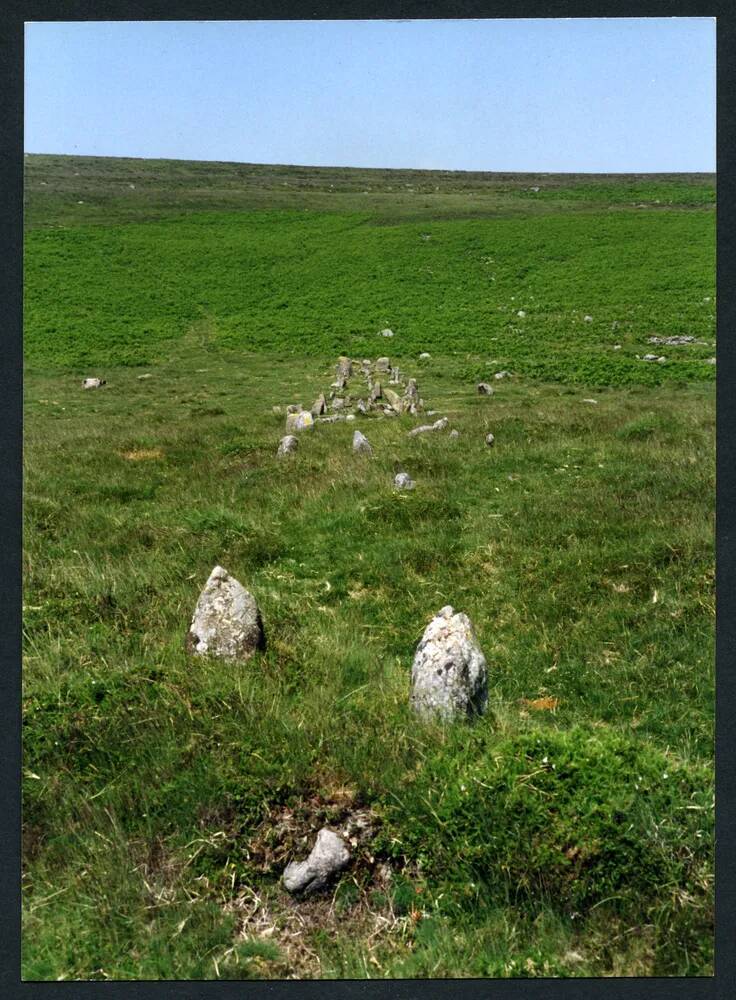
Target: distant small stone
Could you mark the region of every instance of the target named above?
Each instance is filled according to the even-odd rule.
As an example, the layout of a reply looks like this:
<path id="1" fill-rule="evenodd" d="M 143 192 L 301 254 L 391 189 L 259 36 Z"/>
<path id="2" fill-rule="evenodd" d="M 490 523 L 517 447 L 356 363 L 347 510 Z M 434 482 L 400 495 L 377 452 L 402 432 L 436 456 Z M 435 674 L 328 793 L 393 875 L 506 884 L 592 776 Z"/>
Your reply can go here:
<path id="1" fill-rule="evenodd" d="M 420 361 L 421 360 L 426 360 L 431 358 L 430 354 L 426 352 L 422 352 L 419 356 Z"/>
<path id="2" fill-rule="evenodd" d="M 314 423 L 314 419 L 309 411 L 300 411 L 295 413 L 288 413 L 286 420 L 286 432 L 290 433 L 295 431 L 299 432 L 313 429 Z"/>
<path id="3" fill-rule="evenodd" d="M 303 408 L 301 403 L 297 404 L 289 404 L 286 408 L 286 413 L 291 414 L 301 412 Z"/>
<path id="4" fill-rule="evenodd" d="M 281 415 L 282 411 L 282 407 L 278 405 L 274 405 L 273 407 L 272 405 L 272 412 L 276 415 Z"/>
<path id="5" fill-rule="evenodd" d="M 349 357 L 341 356 L 338 360 L 337 370 L 338 376 L 341 376 L 345 379 L 351 378 L 352 372 L 352 363 Z"/>
<path id="6" fill-rule="evenodd" d="M 460 437 L 458 429 L 454 429 L 450 431 L 449 435 L 449 439 L 452 440 L 456 440 Z"/>
<path id="7" fill-rule="evenodd" d="M 500 380 L 505 378 L 510 377 L 511 373 L 505 370 L 494 373 L 494 380 Z"/>
<path id="8" fill-rule="evenodd" d="M 494 446 L 495 442 L 494 434 L 490 433 L 486 435 L 485 440 L 486 445 L 490 447 Z"/>
<path id="9" fill-rule="evenodd" d="M 705 363 L 715 365 L 716 363 L 716 357 L 712 357 L 708 359 L 706 359 Z"/>
<path id="10" fill-rule="evenodd" d="M 151 373 L 147 373 L 137 376 L 138 380 L 146 380 L 151 378 L 152 377 Z"/>
<path id="11" fill-rule="evenodd" d="M 365 436 L 360 431 L 356 430 L 353 437 L 353 451 L 356 453 L 360 453 L 368 455 L 372 455 L 373 449 Z"/>
<path id="12" fill-rule="evenodd" d="M 619 350 L 621 349 L 621 345 L 619 344 L 615 344 L 617 345 L 613 345 L 613 350 Z"/>
<path id="13" fill-rule="evenodd" d="M 332 410 L 339 410 L 345 408 L 345 399 L 341 397 L 337 397 L 332 400 Z"/>
<path id="14" fill-rule="evenodd" d="M 660 344 L 671 346 L 678 346 L 693 343 L 696 341 L 696 337 L 689 335 L 661 336 L 651 336 L 647 339 L 649 343 Z"/>
<path id="15" fill-rule="evenodd" d="M 666 360 L 666 358 L 662 356 L 662 357 L 658 356 L 654 354 L 646 354 L 640 359 L 649 362 L 662 362 Z"/>
<path id="16" fill-rule="evenodd" d="M 477 392 L 482 395 L 491 395 L 495 392 L 493 388 L 489 383 L 482 382 L 477 385 Z"/>
<path id="17" fill-rule="evenodd" d="M 92 378 L 84 378 L 82 385 L 83 389 L 93 389 L 102 387 L 106 384 L 106 380 L 98 378 L 90 377 Z"/>
<path id="18" fill-rule="evenodd" d="M 292 435 L 288 435 L 282 438 L 278 448 L 277 455 L 281 456 L 286 454 L 296 452 L 298 445 L 298 439 Z"/>
<path id="19" fill-rule="evenodd" d="M 394 335 L 393 331 L 388 328 L 387 328 L 380 331 L 380 335 L 386 338 L 392 338 Z"/>
<path id="20" fill-rule="evenodd" d="M 583 318 L 583 321 L 588 323 L 593 322 L 593 317 L 589 315 L 585 315 Z"/>
<path id="21" fill-rule="evenodd" d="M 404 410 L 404 403 L 397 393 L 390 389 L 386 388 L 383 391 L 383 395 L 388 403 L 395 412 L 401 414 Z"/>
<path id="22" fill-rule="evenodd" d="M 590 404 L 598 404 L 598 403 L 597 399 L 587 398 L 582 400 L 582 402 Z"/>
<path id="23" fill-rule="evenodd" d="M 354 421 L 356 418 L 355 414 L 350 414 L 346 415 L 345 419 L 347 420 L 345 421 Z"/>
<path id="24" fill-rule="evenodd" d="M 285 888 L 291 893 L 300 893 L 304 895 L 324 889 L 335 875 L 347 866 L 350 860 L 350 852 L 344 840 L 337 834 L 325 827 L 319 831 L 314 847 L 306 860 L 301 862 L 292 862 L 287 865 L 282 876 Z"/>
<path id="25" fill-rule="evenodd" d="M 464 613 L 457 613 L 448 605 L 429 623 L 417 647 L 412 668 L 410 704 L 416 713 L 425 718 L 436 717 L 446 721 L 485 713 L 487 705 L 487 664 L 470 621 Z"/>
<path id="26" fill-rule="evenodd" d="M 527 313 L 523 310 L 519 310 L 516 315 L 520 318 L 525 318 Z"/>
<path id="27" fill-rule="evenodd" d="M 186 641 L 187 651 L 195 655 L 210 655 L 231 660 L 247 660 L 258 650 L 266 647 L 260 612 L 254 597 L 233 577 L 220 566 L 215 566 L 197 602 Z"/>
<path id="28" fill-rule="evenodd" d="M 384 372 L 388 373 L 390 370 L 390 359 L 387 357 L 381 357 L 376 360 L 375 365 L 375 370 Z"/>
<path id="29" fill-rule="evenodd" d="M 361 414 L 365 414 L 369 412 L 369 407 L 363 399 L 358 399 L 356 406 L 357 411 L 361 413 Z"/>
<path id="30" fill-rule="evenodd" d="M 381 384 L 378 380 L 372 383 L 370 390 L 370 401 L 374 402 L 382 398 L 382 389 Z"/>
<path id="31" fill-rule="evenodd" d="M 443 429 L 447 426 L 449 422 L 447 417 L 443 417 L 436 421 L 430 425 L 422 425 L 409 431 L 409 436 L 415 436 L 422 433 L 444 430 Z"/>
<path id="32" fill-rule="evenodd" d="M 415 483 L 408 474 L 404 472 L 400 472 L 395 476 L 394 483 L 395 487 L 400 490 L 410 490 L 415 488 Z"/>

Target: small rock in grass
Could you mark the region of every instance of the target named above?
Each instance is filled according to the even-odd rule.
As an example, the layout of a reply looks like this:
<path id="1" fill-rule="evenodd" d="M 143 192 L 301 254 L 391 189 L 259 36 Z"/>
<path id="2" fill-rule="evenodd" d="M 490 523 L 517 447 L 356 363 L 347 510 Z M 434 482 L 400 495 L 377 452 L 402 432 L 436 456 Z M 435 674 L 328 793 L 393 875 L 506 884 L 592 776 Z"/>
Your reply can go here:
<path id="1" fill-rule="evenodd" d="M 341 377 L 346 380 L 352 376 L 352 364 L 351 359 L 345 356 L 342 356 L 338 358 L 337 371 L 338 377 Z"/>
<path id="2" fill-rule="evenodd" d="M 677 346 L 694 343 L 696 339 L 694 336 L 688 335 L 677 335 L 673 336 L 667 336 L 663 337 L 659 336 L 651 336 L 647 339 L 649 343 L 660 344 L 671 346 Z"/>
<path id="3" fill-rule="evenodd" d="M 715 365 L 716 363 L 716 357 L 711 357 L 713 358 L 706 359 L 705 363 Z"/>
<path id="4" fill-rule="evenodd" d="M 495 442 L 494 434 L 490 433 L 486 435 L 485 440 L 486 445 L 490 447 L 494 446 Z"/>
<path id="5" fill-rule="evenodd" d="M 494 379 L 499 380 L 504 379 L 502 378 L 510 377 L 511 373 L 505 370 L 494 373 Z"/>
<path id="6" fill-rule="evenodd" d="M 589 398 L 588 398 L 581 400 L 585 403 L 594 404 L 598 405 L 598 401 L 595 399 Z"/>
<path id="7" fill-rule="evenodd" d="M 195 655 L 209 655 L 231 660 L 247 660 L 258 650 L 265 648 L 265 638 L 259 609 L 254 597 L 233 577 L 223 567 L 215 566 L 197 602 L 186 640 L 187 651 Z"/>
<path id="8" fill-rule="evenodd" d="M 417 647 L 412 668 L 410 703 L 413 710 L 423 717 L 438 717 L 445 721 L 484 713 L 487 705 L 487 665 L 470 621 L 464 613 L 457 613 L 448 605 L 429 623 Z"/>
<path id="9" fill-rule="evenodd" d="M 292 435 L 287 435 L 281 439 L 276 455 L 281 456 L 286 454 L 295 452 L 297 450 L 298 442 L 297 438 Z"/>
<path id="10" fill-rule="evenodd" d="M 649 362 L 662 362 L 666 360 L 663 356 L 661 357 L 654 354 L 646 354 L 640 359 Z"/>
<path id="11" fill-rule="evenodd" d="M 325 827 L 319 831 L 314 847 L 306 860 L 301 862 L 292 862 L 287 865 L 282 876 L 285 888 L 292 893 L 300 893 L 304 895 L 324 889 L 336 874 L 346 867 L 350 860 L 350 852 L 344 840 L 337 834 Z"/>
<path id="12" fill-rule="evenodd" d="M 291 414 L 301 412 L 303 408 L 301 403 L 297 404 L 289 404 L 286 408 L 286 413 Z"/>
<path id="13" fill-rule="evenodd" d="M 593 321 L 593 317 L 589 315 L 585 315 L 582 320 L 589 323 Z"/>
<path id="14" fill-rule="evenodd" d="M 380 330 L 380 335 L 386 338 L 391 338 L 395 335 L 394 334 L 392 330 L 388 328 L 386 328 L 381 331 Z"/>
<path id="15" fill-rule="evenodd" d="M 102 387 L 106 384 L 106 380 L 98 378 L 90 377 L 84 379 L 82 385 L 84 389 L 93 389 Z"/>
<path id="16" fill-rule="evenodd" d="M 400 490 L 413 490 L 416 484 L 411 478 L 408 473 L 400 472 L 395 476 L 394 483 L 395 487 Z"/>
<path id="17" fill-rule="evenodd" d="M 345 421 L 353 421 L 356 419 L 355 414 L 350 414 L 346 415 L 345 419 L 347 420 Z"/>
<path id="18" fill-rule="evenodd" d="M 332 409 L 335 410 L 343 409 L 345 405 L 345 399 L 341 397 L 335 397 L 332 402 Z"/>
<path id="19" fill-rule="evenodd" d="M 459 431 L 456 429 L 454 429 L 450 431 L 449 435 L 449 439 L 454 441 L 458 439 L 459 437 Z"/>
<path id="20" fill-rule="evenodd" d="M 519 310 L 516 315 L 520 318 L 525 318 L 527 313 L 523 310 Z"/>
<path id="21" fill-rule="evenodd" d="M 615 344 L 617 345 L 613 345 L 613 350 L 619 350 L 621 349 L 621 345 L 619 344 Z"/>
<path id="22" fill-rule="evenodd" d="M 421 360 L 426 360 L 431 358 L 431 355 L 427 352 L 422 352 L 419 356 L 420 361 Z"/>
<path id="23" fill-rule="evenodd" d="M 309 411 L 300 411 L 295 413 L 288 413 L 286 420 L 286 430 L 288 434 L 295 431 L 311 430 L 314 426 L 314 419 Z"/>
<path id="24" fill-rule="evenodd" d="M 478 394 L 485 395 L 493 395 L 494 391 L 493 387 L 487 383 L 482 382 L 477 385 L 477 390 Z"/>
<path id="25" fill-rule="evenodd" d="M 387 373 L 390 371 L 390 359 L 387 357 L 381 357 L 376 360 L 375 365 L 375 370 Z"/>
<path id="26" fill-rule="evenodd" d="M 137 376 L 138 380 L 146 380 L 151 378 L 152 377 L 151 373 L 147 373 Z"/>
<path id="27" fill-rule="evenodd" d="M 353 451 L 356 453 L 360 453 L 370 455 L 372 454 L 372 448 L 366 437 L 360 431 L 356 430 L 353 437 Z"/>

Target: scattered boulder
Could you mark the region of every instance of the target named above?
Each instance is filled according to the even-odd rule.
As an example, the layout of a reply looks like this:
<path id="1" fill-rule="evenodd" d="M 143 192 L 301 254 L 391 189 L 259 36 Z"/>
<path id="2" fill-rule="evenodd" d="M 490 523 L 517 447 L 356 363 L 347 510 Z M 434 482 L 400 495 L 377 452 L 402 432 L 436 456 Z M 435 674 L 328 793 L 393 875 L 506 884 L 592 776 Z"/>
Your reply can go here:
<path id="1" fill-rule="evenodd" d="M 392 409 L 397 413 L 401 414 L 404 410 L 404 403 L 403 401 L 396 392 L 387 388 L 383 390 L 383 395 Z"/>
<path id="2" fill-rule="evenodd" d="M 395 487 L 400 490 L 409 490 L 414 489 L 416 485 L 407 472 L 400 472 L 395 475 L 394 483 Z"/>
<path id="3" fill-rule="evenodd" d="M 281 439 L 278 449 L 277 455 L 282 456 L 286 454 L 295 452 L 297 450 L 298 442 L 297 438 L 292 435 L 287 435 Z"/>
<path id="4" fill-rule="evenodd" d="M 484 395 L 491 395 L 495 392 L 493 388 L 489 383 L 482 382 L 477 385 L 477 390 L 479 394 Z"/>
<path id="5" fill-rule="evenodd" d="M 485 438 L 486 445 L 490 447 L 494 446 L 495 442 L 495 438 L 492 433 L 488 433 Z"/>
<path id="6" fill-rule="evenodd" d="M 311 408 L 311 413 L 313 417 L 316 417 L 326 413 L 327 409 L 326 399 L 322 392 L 313 404 Z"/>
<path id="7" fill-rule="evenodd" d="M 365 436 L 360 431 L 356 430 L 353 437 L 353 452 L 372 455 L 373 449 Z"/>
<path id="8" fill-rule="evenodd" d="M 221 566 L 216 565 L 199 597 L 186 640 L 187 652 L 196 655 L 209 655 L 231 660 L 248 660 L 257 650 L 265 649 L 265 639 L 260 612 L 255 599 L 244 587 Z"/>
<path id="9" fill-rule="evenodd" d="M 673 336 L 667 336 L 663 337 L 659 336 L 651 336 L 647 339 L 649 343 L 673 346 L 678 346 L 697 342 L 696 341 L 696 337 L 689 335 L 677 335 Z"/>
<path id="10" fill-rule="evenodd" d="M 289 434 L 295 431 L 311 430 L 314 425 L 314 419 L 309 411 L 299 411 L 299 412 L 287 414 L 286 421 L 286 430 Z"/>
<path id="11" fill-rule="evenodd" d="M 287 865 L 282 876 L 285 888 L 291 893 L 309 894 L 325 888 L 333 877 L 347 866 L 350 860 L 350 853 L 345 841 L 338 835 L 324 826 L 318 833 L 315 845 L 306 860 L 301 862 L 292 862 Z"/>
<path id="12" fill-rule="evenodd" d="M 443 417 L 436 421 L 430 425 L 421 425 L 408 432 L 410 436 L 415 436 L 422 433 L 443 430 L 449 422 L 447 417 Z"/>
<path id="13" fill-rule="evenodd" d="M 487 667 L 485 658 L 479 646 L 472 624 L 465 614 L 456 612 L 448 605 L 429 623 L 417 648 L 412 667 L 410 705 L 422 717 L 438 717 L 445 721 L 484 713 L 487 705 Z"/>
<path id="14" fill-rule="evenodd" d="M 94 389 L 102 387 L 106 384 L 106 380 L 98 378 L 90 377 L 84 379 L 82 385 L 83 389 Z"/>
<path id="15" fill-rule="evenodd" d="M 380 372 L 388 373 L 390 370 L 390 359 L 387 357 L 381 357 L 376 360 L 375 365 L 375 371 Z"/>

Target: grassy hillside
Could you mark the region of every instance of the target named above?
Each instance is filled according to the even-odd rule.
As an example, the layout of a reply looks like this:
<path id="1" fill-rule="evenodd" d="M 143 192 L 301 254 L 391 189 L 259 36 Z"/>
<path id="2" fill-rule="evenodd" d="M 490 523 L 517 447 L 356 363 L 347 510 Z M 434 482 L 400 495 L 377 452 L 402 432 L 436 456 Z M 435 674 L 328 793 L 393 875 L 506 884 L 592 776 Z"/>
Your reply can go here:
<path id="1" fill-rule="evenodd" d="M 528 189 L 545 179 L 433 175 L 444 201 L 433 219 L 405 216 L 402 199 L 349 206 L 358 172 L 31 157 L 28 162 L 24 611 L 24 976 L 29 979 L 708 975 L 712 973 L 714 366 L 713 190 L 708 178 L 550 179 L 550 199 L 533 200 Z M 275 457 L 284 419 L 272 406 L 311 401 L 331 384 L 337 354 L 389 355 L 419 380 L 422 397 L 461 434 L 407 437 L 417 418 L 369 416 L 314 429 L 285 462 Z M 471 726 L 420 724 L 408 711 L 408 683 L 414 649 L 429 618 L 448 602 L 471 617 L 489 664 L 490 712 Z M 253 591 L 263 611 L 268 648 L 243 667 L 187 657 L 183 641 L 198 593 L 217 562 Z M 296 903 L 279 884 L 285 862 L 304 856 L 322 824 L 338 826 L 358 810 L 375 828 L 331 894 Z M 126 211 L 116 187 L 134 171 L 159 189 L 149 208 Z M 672 205 L 639 209 L 625 205 L 632 186 L 672 194 Z M 512 372 L 489 398 L 477 395 L 474 382 L 504 367 Z M 69 199 L 85 179 L 95 217 L 79 219 Z M 705 344 L 654 346 L 648 335 L 693 334 Z M 397 463 L 418 481 L 411 494 L 391 489 Z M 353 427 L 369 436 L 373 459 L 352 455 Z M 376 171 L 372 183 L 395 189 L 405 176 Z M 81 391 L 82 374 L 107 378 L 101 391 Z M 289 206 L 276 186 L 282 177 L 298 187 Z M 635 359 L 650 350 L 668 357 L 663 365 Z"/>

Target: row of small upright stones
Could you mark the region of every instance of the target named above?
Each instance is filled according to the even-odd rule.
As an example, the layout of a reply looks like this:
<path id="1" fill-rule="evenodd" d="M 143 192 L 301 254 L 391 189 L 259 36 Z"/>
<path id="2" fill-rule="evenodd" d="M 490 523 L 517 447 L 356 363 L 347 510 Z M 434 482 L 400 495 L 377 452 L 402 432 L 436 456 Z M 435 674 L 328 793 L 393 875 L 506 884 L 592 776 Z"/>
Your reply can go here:
<path id="1" fill-rule="evenodd" d="M 448 605 L 442 608 L 427 626 L 415 652 L 411 671 L 409 701 L 412 710 L 423 719 L 437 719 L 447 723 L 483 714 L 488 704 L 487 664 L 469 617 Z M 261 613 L 255 598 L 241 583 L 220 566 L 215 566 L 197 601 L 186 641 L 186 648 L 192 655 L 216 657 L 230 662 L 247 661 L 258 651 L 266 649 L 266 638 Z M 343 836 L 326 827 L 318 832 L 315 845 L 306 860 L 288 863 L 283 873 L 283 884 L 289 892 L 305 895 L 325 888 L 334 876 L 349 864 L 351 857 L 349 846 Z"/>
<path id="2" fill-rule="evenodd" d="M 356 420 L 355 413 L 349 412 L 353 406 L 361 414 L 376 413 L 380 416 L 394 416 L 406 413 L 415 415 L 424 411 L 424 402 L 419 393 L 416 378 L 409 378 L 405 385 L 399 368 L 391 365 L 389 357 L 382 357 L 373 362 L 367 359 L 358 362 L 341 355 L 336 366 L 336 380 L 332 384 L 328 402 L 324 393 L 320 394 L 308 411 L 300 404 L 289 404 L 286 408 L 286 434 L 280 441 L 277 454 L 281 456 L 295 452 L 298 446 L 298 440 L 294 433 L 312 429 L 316 423 L 330 423 Z M 355 398 L 347 392 L 349 381 L 358 367 L 366 382 L 366 398 Z M 409 436 L 444 430 L 449 424 L 448 417 L 442 417 L 432 423 L 418 426 L 408 432 Z M 355 453 L 372 454 L 372 447 L 363 433 L 356 430 L 353 437 L 353 449 Z M 394 390 L 382 384 L 377 376 L 389 374 L 389 384 L 404 388 L 403 396 Z M 480 394 L 491 395 L 494 390 L 488 383 L 479 383 L 477 389 Z M 394 481 L 399 488 L 410 488 L 415 484 L 398 480 L 406 474 L 400 473 Z M 494 434 L 487 434 L 485 444 L 494 445 Z M 453 441 L 459 437 L 459 431 L 452 429 L 449 436 Z M 496 379 L 507 377 L 509 373 L 504 371 L 495 374 Z M 279 416 L 282 412 L 281 406 L 274 406 L 273 411 Z M 419 356 L 422 360 L 431 357 L 425 353 Z M 429 410 L 426 415 L 433 416 L 435 411 Z"/>

